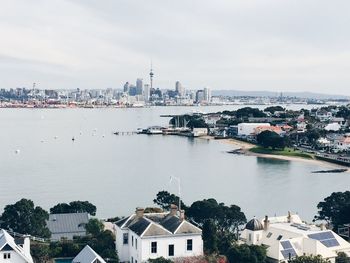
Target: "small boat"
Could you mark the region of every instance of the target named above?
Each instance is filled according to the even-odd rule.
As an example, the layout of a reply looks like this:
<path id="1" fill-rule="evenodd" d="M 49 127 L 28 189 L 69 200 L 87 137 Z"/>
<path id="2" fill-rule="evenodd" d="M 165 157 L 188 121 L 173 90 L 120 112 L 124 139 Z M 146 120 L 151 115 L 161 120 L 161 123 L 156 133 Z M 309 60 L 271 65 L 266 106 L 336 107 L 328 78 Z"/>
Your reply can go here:
<path id="1" fill-rule="evenodd" d="M 119 132 L 115 132 L 112 134 L 116 135 L 119 135 Z"/>

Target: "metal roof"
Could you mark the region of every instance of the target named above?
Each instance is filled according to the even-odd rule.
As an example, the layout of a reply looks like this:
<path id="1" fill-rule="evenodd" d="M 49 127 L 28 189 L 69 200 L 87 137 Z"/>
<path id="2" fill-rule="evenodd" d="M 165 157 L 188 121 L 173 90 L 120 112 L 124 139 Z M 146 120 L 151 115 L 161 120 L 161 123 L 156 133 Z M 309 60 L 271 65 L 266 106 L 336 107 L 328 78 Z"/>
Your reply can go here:
<path id="1" fill-rule="evenodd" d="M 46 222 L 47 226 L 52 234 L 63 233 L 67 233 L 86 232 L 85 227 L 89 220 L 89 216 L 88 213 L 67 213 L 65 214 L 51 214 L 50 213 L 49 218 Z"/>
<path id="2" fill-rule="evenodd" d="M 72 263 L 93 263 L 97 262 L 102 263 L 106 263 L 90 246 L 86 245 L 80 252 L 73 260 Z"/>

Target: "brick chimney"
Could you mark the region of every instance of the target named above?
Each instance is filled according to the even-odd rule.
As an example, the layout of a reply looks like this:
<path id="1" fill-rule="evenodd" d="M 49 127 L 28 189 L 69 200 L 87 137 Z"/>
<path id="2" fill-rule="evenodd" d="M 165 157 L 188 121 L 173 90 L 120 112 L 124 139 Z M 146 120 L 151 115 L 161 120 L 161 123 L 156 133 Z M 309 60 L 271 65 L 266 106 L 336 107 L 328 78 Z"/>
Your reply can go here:
<path id="1" fill-rule="evenodd" d="M 292 223 L 292 216 L 290 211 L 288 211 L 288 214 L 287 219 L 288 223 Z"/>
<path id="2" fill-rule="evenodd" d="M 144 208 L 138 207 L 137 206 L 135 213 L 137 218 L 142 218 L 144 214 Z"/>
<path id="3" fill-rule="evenodd" d="M 172 216 L 176 216 L 177 214 L 178 208 L 175 204 L 171 204 L 170 209 L 170 213 Z"/>
<path id="4" fill-rule="evenodd" d="M 182 210 L 180 212 L 180 219 L 181 221 L 185 220 L 185 212 L 186 211 Z"/>
<path id="5" fill-rule="evenodd" d="M 269 227 L 269 222 L 268 217 L 269 216 L 265 215 L 265 218 L 263 222 L 264 227 L 264 231 L 268 231 L 267 230 Z"/>

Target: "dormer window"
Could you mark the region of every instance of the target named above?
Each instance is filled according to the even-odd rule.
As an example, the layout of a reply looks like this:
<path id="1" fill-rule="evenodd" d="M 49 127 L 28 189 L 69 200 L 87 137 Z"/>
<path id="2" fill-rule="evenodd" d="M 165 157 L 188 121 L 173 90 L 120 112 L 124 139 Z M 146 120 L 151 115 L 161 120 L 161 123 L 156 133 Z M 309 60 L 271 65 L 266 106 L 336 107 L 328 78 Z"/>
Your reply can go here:
<path id="1" fill-rule="evenodd" d="M 277 238 L 277 240 L 281 240 L 282 239 L 282 235 L 279 235 Z"/>

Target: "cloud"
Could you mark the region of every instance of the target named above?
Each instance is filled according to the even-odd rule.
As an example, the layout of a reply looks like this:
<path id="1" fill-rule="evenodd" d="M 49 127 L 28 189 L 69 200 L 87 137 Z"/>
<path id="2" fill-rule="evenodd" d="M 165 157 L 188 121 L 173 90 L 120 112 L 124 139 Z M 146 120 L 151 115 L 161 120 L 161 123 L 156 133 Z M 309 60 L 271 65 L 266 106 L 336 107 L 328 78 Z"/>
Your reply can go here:
<path id="1" fill-rule="evenodd" d="M 155 70 L 155 84 L 163 88 L 173 88 L 175 81 L 179 80 L 188 88 L 198 88 L 208 85 L 215 89 L 246 89 L 255 90 L 270 89 L 276 91 L 304 91 L 327 92 L 331 87 L 333 92 L 346 94 L 349 83 L 348 70 L 350 36 L 347 27 L 350 19 L 347 14 L 350 3 L 343 1 L 332 2 L 311 0 L 307 1 L 291 1 L 268 0 L 264 1 L 228 0 L 209 1 L 203 0 L 186 1 L 154 0 L 147 1 L 135 0 L 79 0 L 63 1 L 55 0 L 47 1 L 3 0 L 0 12 L 0 68 L 7 72 L 0 80 L 0 86 L 10 88 L 34 82 L 42 83 L 41 88 L 102 88 L 109 87 L 120 88 L 125 81 L 133 82 L 137 77 L 148 78 L 149 62 L 153 58 Z"/>

